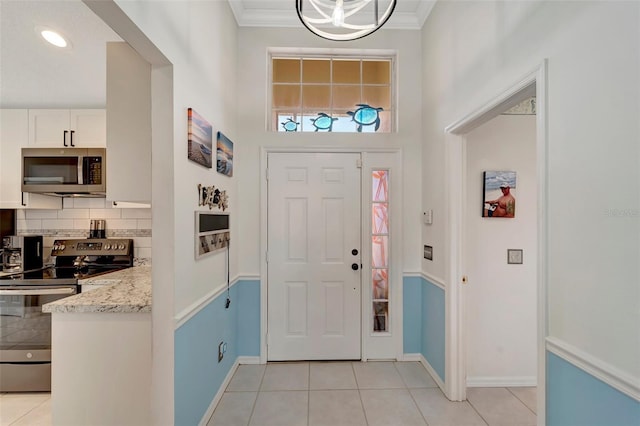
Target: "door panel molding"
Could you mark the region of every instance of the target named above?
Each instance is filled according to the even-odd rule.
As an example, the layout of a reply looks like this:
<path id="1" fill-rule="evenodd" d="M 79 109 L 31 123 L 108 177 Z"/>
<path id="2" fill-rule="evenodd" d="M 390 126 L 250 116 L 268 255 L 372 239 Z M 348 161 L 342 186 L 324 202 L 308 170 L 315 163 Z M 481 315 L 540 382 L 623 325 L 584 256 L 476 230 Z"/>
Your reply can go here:
<path id="1" fill-rule="evenodd" d="M 398 219 L 396 224 L 397 228 L 392 246 L 392 255 L 390 259 L 396 287 L 396 298 L 392 301 L 396 314 L 392 350 L 395 355 L 388 358 L 402 360 L 403 355 L 402 320 L 402 266 L 401 259 L 403 246 L 402 239 L 402 159 L 402 150 L 398 148 L 379 148 L 363 149 L 341 148 L 305 147 L 261 147 L 260 152 L 260 239 L 261 267 L 260 272 L 261 292 L 260 333 L 261 337 L 260 348 L 260 363 L 267 363 L 267 342 L 273 337 L 268 335 L 267 322 L 268 295 L 267 290 L 267 268 L 269 260 L 269 255 L 267 251 L 268 207 L 267 191 L 269 175 L 268 166 L 268 154 L 274 153 L 361 153 L 363 171 L 369 166 L 366 159 L 370 162 L 375 161 L 377 167 L 392 167 L 399 170 L 396 182 L 397 186 L 394 204 L 398 212 L 394 213 Z M 370 334 L 362 320 L 362 334 L 361 356 L 363 360 L 380 358 L 372 353 L 373 346 L 369 344 Z M 364 241 L 370 229 L 371 214 L 366 208 L 362 208 L 363 217 L 361 234 Z M 361 260 L 363 265 L 371 264 L 370 254 L 363 250 Z M 369 290 L 367 278 L 362 273 L 361 294 Z M 363 305 L 362 313 L 363 317 L 366 311 Z M 365 248 L 363 240 L 360 247 Z M 361 195 L 365 196 L 364 188 Z"/>
<path id="2" fill-rule="evenodd" d="M 269 252 L 269 263 L 267 267 L 267 317 L 270 339 L 266 358 L 273 361 L 356 359 L 361 359 L 360 293 L 362 288 L 361 271 L 351 269 L 350 250 L 361 245 L 361 186 L 360 153 L 307 153 L 268 153 L 269 178 L 267 192 L 268 201 L 267 248 Z M 294 168 L 295 179 L 291 179 Z"/>

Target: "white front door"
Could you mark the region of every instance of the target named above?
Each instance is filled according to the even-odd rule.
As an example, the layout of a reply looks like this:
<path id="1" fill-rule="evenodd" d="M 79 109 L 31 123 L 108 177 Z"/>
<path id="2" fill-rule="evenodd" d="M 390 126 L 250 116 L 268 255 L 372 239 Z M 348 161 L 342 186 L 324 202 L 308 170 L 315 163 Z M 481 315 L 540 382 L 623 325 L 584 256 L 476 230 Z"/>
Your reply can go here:
<path id="1" fill-rule="evenodd" d="M 268 153 L 268 226 L 267 319 L 268 325 L 267 360 L 321 360 L 361 358 L 361 248 L 360 169 L 358 165 L 361 154 L 351 153 Z"/>

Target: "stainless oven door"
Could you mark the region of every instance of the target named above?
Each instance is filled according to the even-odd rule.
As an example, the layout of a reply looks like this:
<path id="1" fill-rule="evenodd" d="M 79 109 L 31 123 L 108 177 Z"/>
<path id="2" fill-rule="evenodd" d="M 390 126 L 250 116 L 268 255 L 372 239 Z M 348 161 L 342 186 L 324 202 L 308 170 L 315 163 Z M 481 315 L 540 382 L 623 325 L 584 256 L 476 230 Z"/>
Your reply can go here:
<path id="1" fill-rule="evenodd" d="M 0 286 L 0 378 L 0 392 L 24 391 L 49 391 L 51 380 L 51 314 L 42 312 L 43 305 L 78 293 L 77 285 L 61 285 L 29 286 Z"/>

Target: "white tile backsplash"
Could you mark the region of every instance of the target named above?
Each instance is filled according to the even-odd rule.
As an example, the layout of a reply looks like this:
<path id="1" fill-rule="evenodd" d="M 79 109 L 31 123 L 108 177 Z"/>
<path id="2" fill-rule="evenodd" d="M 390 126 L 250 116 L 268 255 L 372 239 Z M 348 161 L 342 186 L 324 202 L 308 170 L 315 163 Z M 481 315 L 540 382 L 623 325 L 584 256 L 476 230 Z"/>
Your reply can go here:
<path id="1" fill-rule="evenodd" d="M 89 231 L 91 219 L 105 219 L 108 238 L 134 238 L 134 255 L 138 258 L 150 259 L 152 242 L 151 231 L 151 209 L 139 208 L 126 209 L 114 208 L 111 202 L 107 202 L 103 199 L 85 198 L 63 198 L 63 210 L 16 210 L 16 229 L 19 235 L 40 234 L 44 236 L 45 253 L 50 253 L 54 239 L 75 238 L 87 238 Z"/>
<path id="2" fill-rule="evenodd" d="M 100 209 L 104 209 L 106 204 L 105 199 L 103 198 L 75 198 L 74 201 L 74 208 L 79 208 Z"/>
<path id="3" fill-rule="evenodd" d="M 111 230 L 116 229 L 137 229 L 137 219 L 111 219 L 106 222 L 106 228 Z"/>
<path id="4" fill-rule="evenodd" d="M 137 248 L 134 243 L 134 256 L 140 258 L 152 258 L 152 249 L 150 248 L 140 247 L 142 248 Z"/>
<path id="5" fill-rule="evenodd" d="M 73 225 L 72 229 L 82 230 L 86 230 L 88 232 L 90 228 L 90 219 L 74 219 L 73 221 Z"/>
<path id="6" fill-rule="evenodd" d="M 133 218 L 142 219 L 151 219 L 151 209 L 135 208 L 129 209 L 121 209 L 123 219 Z"/>
<path id="7" fill-rule="evenodd" d="M 16 227 L 18 231 L 27 231 L 30 233 L 36 233 L 42 230 L 42 219 L 29 219 L 25 220 L 17 219 L 16 222 Z"/>
<path id="8" fill-rule="evenodd" d="M 67 209 L 63 208 L 62 210 L 58 210 L 58 219 L 68 219 L 85 218 L 89 218 L 89 209 L 81 209 L 71 208 Z"/>
<path id="9" fill-rule="evenodd" d="M 25 219 L 58 219 L 58 210 L 25 210 Z"/>
<path id="10" fill-rule="evenodd" d="M 90 209 L 90 218 L 97 219 L 121 219 L 121 209 L 116 209 L 98 208 L 96 209 Z"/>
<path id="11" fill-rule="evenodd" d="M 42 229 L 45 230 L 74 229 L 74 219 L 42 219 Z"/>
<path id="12" fill-rule="evenodd" d="M 152 228 L 152 224 L 151 219 L 137 219 L 137 229 L 150 229 Z"/>
<path id="13" fill-rule="evenodd" d="M 135 237 L 133 238 L 134 242 L 134 248 L 138 247 L 139 248 L 151 248 L 152 244 L 152 238 L 150 237 Z"/>

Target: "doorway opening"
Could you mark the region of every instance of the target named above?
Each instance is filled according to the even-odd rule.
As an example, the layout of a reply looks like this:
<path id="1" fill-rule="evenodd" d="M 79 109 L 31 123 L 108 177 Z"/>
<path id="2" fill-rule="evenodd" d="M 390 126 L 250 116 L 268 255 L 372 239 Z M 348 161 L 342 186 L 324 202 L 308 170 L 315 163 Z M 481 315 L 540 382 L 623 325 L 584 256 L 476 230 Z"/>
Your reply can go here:
<path id="1" fill-rule="evenodd" d="M 545 419 L 544 397 L 545 391 L 545 341 L 547 334 L 546 301 L 546 267 L 547 263 L 546 208 L 547 189 L 546 156 L 547 137 L 546 110 L 546 60 L 532 72 L 485 104 L 446 128 L 447 170 L 450 220 L 447 231 L 449 246 L 449 263 L 447 269 L 447 281 L 451 283 L 445 295 L 446 313 L 446 395 L 452 400 L 466 400 L 467 385 L 487 384 L 488 377 L 472 379 L 475 367 L 467 357 L 470 343 L 467 316 L 475 314 L 468 306 L 466 298 L 471 294 L 465 286 L 474 286 L 474 277 L 467 275 L 472 263 L 469 259 L 473 254 L 464 250 L 469 236 L 469 224 L 467 214 L 480 216 L 486 208 L 481 201 L 479 205 L 469 205 L 474 196 L 482 197 L 483 188 L 471 187 L 478 178 L 467 173 L 472 162 L 473 174 L 481 168 L 511 169 L 504 160 L 500 166 L 475 159 L 469 163 L 469 140 L 478 135 L 474 131 L 506 111 L 527 99 L 536 97 L 535 135 L 535 147 L 531 148 L 535 156 L 535 170 L 531 179 L 534 186 L 533 193 L 528 194 L 534 202 L 535 243 L 525 251 L 520 246 L 504 247 L 498 254 L 502 266 L 521 267 L 525 265 L 525 260 L 534 262 L 532 267 L 535 272 L 535 293 L 536 364 L 535 381 L 537 386 L 538 404 L 537 416 L 539 424 Z M 506 218 L 483 218 L 492 227 L 504 227 L 504 221 L 516 221 Z M 531 376 L 519 378 L 531 385 Z M 525 213 L 516 207 L 516 218 Z M 519 242 L 506 242 L 502 240 L 502 244 L 516 244 Z M 530 253 L 530 257 L 524 257 L 524 253 Z M 476 265 L 476 275 L 480 268 Z"/>
<path id="2" fill-rule="evenodd" d="M 504 113 L 466 134 L 464 147 L 465 161 L 464 202 L 466 206 L 463 221 L 463 241 L 462 262 L 467 283 L 463 287 L 466 344 L 466 387 L 536 387 L 536 269 L 537 261 L 536 240 L 537 206 L 536 153 L 536 118 L 533 112 L 517 114 Z M 532 101 L 528 99 L 523 102 L 527 106 Z"/>

